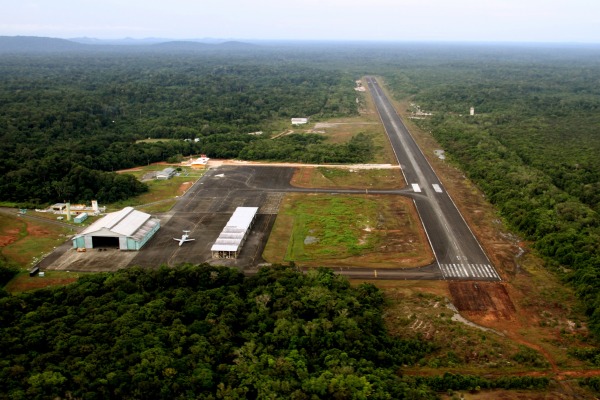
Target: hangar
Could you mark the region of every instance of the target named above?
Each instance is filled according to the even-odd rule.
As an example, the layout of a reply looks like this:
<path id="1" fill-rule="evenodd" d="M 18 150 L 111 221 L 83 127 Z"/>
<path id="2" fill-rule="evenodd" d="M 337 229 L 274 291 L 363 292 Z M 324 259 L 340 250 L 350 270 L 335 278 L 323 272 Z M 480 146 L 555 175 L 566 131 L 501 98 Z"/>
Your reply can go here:
<path id="1" fill-rule="evenodd" d="M 79 234 L 72 238 L 74 249 L 86 249 L 112 247 L 122 250 L 139 250 L 154 234 L 160 227 L 160 221 L 149 214 L 136 210 L 131 207 L 127 207 L 119 211 L 108 214 L 92 224 Z"/>
<path id="2" fill-rule="evenodd" d="M 211 247 L 212 257 L 217 259 L 222 258 L 228 259 L 237 258 L 255 220 L 258 207 L 237 207 L 235 211 L 212 247 Z"/>

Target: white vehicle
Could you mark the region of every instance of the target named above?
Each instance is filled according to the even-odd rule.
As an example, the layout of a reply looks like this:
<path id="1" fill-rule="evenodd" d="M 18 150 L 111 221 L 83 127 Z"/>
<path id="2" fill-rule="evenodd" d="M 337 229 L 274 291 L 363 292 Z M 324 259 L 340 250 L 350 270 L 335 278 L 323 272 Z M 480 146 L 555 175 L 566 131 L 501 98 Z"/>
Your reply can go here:
<path id="1" fill-rule="evenodd" d="M 189 237 L 190 230 L 184 230 L 181 238 L 172 238 L 175 240 L 179 242 L 179 246 L 182 246 L 183 243 L 190 241 L 194 241 L 196 239 L 190 238 Z"/>

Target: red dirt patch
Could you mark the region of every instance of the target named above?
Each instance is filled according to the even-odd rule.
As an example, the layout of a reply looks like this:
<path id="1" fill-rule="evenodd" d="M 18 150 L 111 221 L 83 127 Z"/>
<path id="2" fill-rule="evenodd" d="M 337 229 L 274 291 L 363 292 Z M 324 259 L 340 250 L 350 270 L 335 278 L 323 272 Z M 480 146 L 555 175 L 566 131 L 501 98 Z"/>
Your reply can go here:
<path id="1" fill-rule="evenodd" d="M 50 234 L 51 232 L 47 229 L 39 225 L 37 225 L 29 221 L 28 221 L 27 225 L 27 229 L 28 235 L 30 235 L 36 237 L 44 237 Z"/>
<path id="2" fill-rule="evenodd" d="M 191 186 L 194 183 L 192 182 L 185 182 L 181 184 L 178 189 L 178 194 L 181 195 L 187 192 L 187 191 Z"/>
<path id="3" fill-rule="evenodd" d="M 19 229 L 9 229 L 5 230 L 4 235 L 0 236 L 0 247 L 4 247 L 9 245 L 13 243 L 18 240 L 18 235 L 20 231 Z"/>
<path id="4" fill-rule="evenodd" d="M 449 288 L 453 303 L 460 312 L 471 312 L 484 313 L 488 315 L 492 315 L 497 319 L 512 320 L 515 315 L 516 309 L 504 285 L 500 283 L 470 282 L 449 282 Z"/>

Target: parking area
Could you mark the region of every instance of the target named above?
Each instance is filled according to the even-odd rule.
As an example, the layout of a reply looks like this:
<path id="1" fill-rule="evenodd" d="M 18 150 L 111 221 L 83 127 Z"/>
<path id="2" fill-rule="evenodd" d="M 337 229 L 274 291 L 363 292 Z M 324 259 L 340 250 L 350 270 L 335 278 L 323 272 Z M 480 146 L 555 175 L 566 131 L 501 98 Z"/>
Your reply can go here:
<path id="1" fill-rule="evenodd" d="M 92 250 L 80 254 L 71 249 L 41 268 L 53 270 L 90 271 L 105 271 L 116 270 L 130 266 L 153 267 L 165 264 L 170 266 L 188 262 L 195 264 L 207 262 L 214 264 L 232 266 L 255 266 L 263 262 L 261 255 L 274 222 L 284 192 L 290 188 L 290 182 L 295 168 L 259 166 L 221 166 L 210 170 L 186 192 L 169 212 L 161 215 L 156 215 L 161 221 L 161 227 L 148 243 L 138 252 L 125 252 L 112 249 L 105 251 Z M 259 207 L 257 218 L 238 258 L 213 260 L 210 249 L 236 208 L 243 207 Z M 173 238 L 180 238 L 184 230 L 190 231 L 189 237 L 196 240 L 181 245 Z"/>

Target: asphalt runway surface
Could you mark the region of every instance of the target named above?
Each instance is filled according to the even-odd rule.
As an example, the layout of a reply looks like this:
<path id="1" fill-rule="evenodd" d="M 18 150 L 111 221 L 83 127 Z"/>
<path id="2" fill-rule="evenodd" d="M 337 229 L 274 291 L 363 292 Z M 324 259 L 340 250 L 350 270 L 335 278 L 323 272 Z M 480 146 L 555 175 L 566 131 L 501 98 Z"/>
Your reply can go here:
<path id="1" fill-rule="evenodd" d="M 497 281 L 500 277 L 477 240 L 420 149 L 383 91 L 374 78 L 368 77 L 367 83 L 379 114 L 408 185 L 413 191 L 412 195 L 437 261 L 439 267 L 444 279 L 488 280 Z"/>

